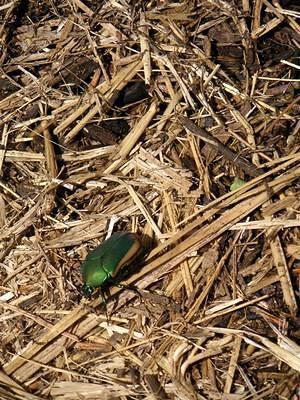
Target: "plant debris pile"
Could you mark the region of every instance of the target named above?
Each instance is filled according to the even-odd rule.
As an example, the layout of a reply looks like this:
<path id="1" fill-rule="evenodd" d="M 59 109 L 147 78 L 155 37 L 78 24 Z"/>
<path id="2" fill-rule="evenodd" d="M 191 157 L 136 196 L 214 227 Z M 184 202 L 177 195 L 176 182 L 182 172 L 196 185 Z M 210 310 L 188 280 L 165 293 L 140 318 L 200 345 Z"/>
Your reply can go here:
<path id="1" fill-rule="evenodd" d="M 94 1 L 19 0 L 10 2 L 0 1 L 0 281 L 0 399 L 91 399 L 161 399 L 200 400 L 300 399 L 300 344 L 299 298 L 300 294 L 300 185 L 299 58 L 300 54 L 299 3 L 291 0 L 258 0 L 140 1 L 120 0 Z M 103 291 L 96 289 L 91 299 L 83 299 L 80 265 L 90 251 L 116 231 L 137 232 L 143 244 L 144 256 L 124 270 L 120 285 L 112 284 Z"/>

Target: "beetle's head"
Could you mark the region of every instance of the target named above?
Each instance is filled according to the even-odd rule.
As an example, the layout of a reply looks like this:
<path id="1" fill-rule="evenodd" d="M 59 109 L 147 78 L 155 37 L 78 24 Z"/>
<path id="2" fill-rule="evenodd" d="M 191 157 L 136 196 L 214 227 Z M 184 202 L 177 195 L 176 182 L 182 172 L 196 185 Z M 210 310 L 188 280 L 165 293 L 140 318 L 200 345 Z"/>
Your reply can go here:
<path id="1" fill-rule="evenodd" d="M 86 284 L 85 283 L 82 287 L 82 291 L 84 296 L 90 298 L 93 292 L 93 288 L 90 286 Z"/>

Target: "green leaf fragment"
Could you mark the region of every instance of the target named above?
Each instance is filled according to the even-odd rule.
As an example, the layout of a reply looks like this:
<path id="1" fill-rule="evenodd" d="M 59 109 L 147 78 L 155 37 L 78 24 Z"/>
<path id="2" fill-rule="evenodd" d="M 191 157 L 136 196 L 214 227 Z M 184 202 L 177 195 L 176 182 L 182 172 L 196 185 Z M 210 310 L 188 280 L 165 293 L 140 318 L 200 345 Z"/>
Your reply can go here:
<path id="1" fill-rule="evenodd" d="M 240 188 L 241 187 L 246 183 L 245 181 L 238 177 L 235 177 L 233 182 L 230 187 L 230 191 L 233 191 Z"/>

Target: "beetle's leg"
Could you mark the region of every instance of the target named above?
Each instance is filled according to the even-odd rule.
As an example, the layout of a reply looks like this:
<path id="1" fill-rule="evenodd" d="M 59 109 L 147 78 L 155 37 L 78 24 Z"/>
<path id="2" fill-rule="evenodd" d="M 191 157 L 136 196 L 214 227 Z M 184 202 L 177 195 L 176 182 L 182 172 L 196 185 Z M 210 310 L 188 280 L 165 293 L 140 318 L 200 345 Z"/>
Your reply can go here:
<path id="1" fill-rule="evenodd" d="M 139 296 L 140 300 L 145 306 L 149 313 L 151 314 L 151 312 L 147 306 L 145 302 L 145 299 L 155 303 L 162 304 L 167 308 L 168 308 L 178 313 L 180 309 L 180 305 L 174 301 L 171 297 L 163 295 L 160 295 L 150 290 L 146 291 L 142 289 L 138 289 L 136 286 L 132 285 L 124 285 L 111 279 L 110 278 L 110 283 L 122 289 L 125 289 L 130 290 L 134 292 Z"/>
<path id="2" fill-rule="evenodd" d="M 107 302 L 107 298 L 104 290 L 103 287 L 100 287 L 101 294 L 102 298 L 103 299 L 102 304 L 104 304 L 106 316 L 108 325 L 109 325 L 110 321 L 110 318 L 108 314 Z"/>
<path id="3" fill-rule="evenodd" d="M 141 292 L 136 286 L 132 285 L 124 285 L 111 279 L 109 281 L 111 284 L 124 290 L 130 290 L 134 292 L 139 297 L 140 301 L 145 307 L 149 314 L 152 315 L 151 311 L 149 309 L 146 304 L 144 300 L 143 294 Z"/>

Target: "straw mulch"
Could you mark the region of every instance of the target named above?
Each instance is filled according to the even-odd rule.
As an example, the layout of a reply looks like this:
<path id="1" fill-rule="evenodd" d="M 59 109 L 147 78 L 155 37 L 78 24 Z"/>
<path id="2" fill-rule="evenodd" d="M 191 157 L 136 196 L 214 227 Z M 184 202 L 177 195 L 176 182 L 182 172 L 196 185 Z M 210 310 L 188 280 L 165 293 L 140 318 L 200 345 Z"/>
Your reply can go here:
<path id="1" fill-rule="evenodd" d="M 300 278 L 299 212 L 300 208 L 299 73 L 300 36 L 299 24 L 300 8 L 296 1 L 281 0 L 231 1 L 216 0 L 175 2 L 114 0 L 108 1 L 0 1 L 0 103 L 1 125 L 0 168 L 0 344 L 0 399 L 181 399 L 249 400 L 254 399 L 299 399 L 300 346 L 299 291 Z M 87 253 L 112 233 L 120 230 L 138 232 L 145 248 L 144 257 L 131 265 L 121 282 L 136 287 L 138 291 L 112 285 L 106 289 L 106 305 L 98 289 L 90 299 L 82 298 L 80 265 Z"/>

